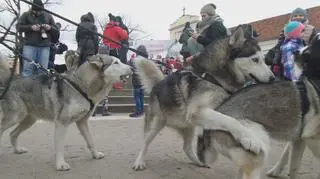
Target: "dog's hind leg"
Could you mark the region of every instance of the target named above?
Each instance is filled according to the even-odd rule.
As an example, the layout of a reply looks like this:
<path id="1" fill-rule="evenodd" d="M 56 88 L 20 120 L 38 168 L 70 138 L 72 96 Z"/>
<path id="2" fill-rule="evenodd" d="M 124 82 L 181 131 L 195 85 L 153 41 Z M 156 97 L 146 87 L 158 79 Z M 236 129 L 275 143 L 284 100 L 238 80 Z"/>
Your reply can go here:
<path id="1" fill-rule="evenodd" d="M 320 140 L 315 138 L 311 139 L 306 140 L 306 143 L 308 147 L 312 152 L 314 156 L 318 159 L 319 162 L 320 160 Z"/>
<path id="2" fill-rule="evenodd" d="M 88 124 L 88 118 L 84 118 L 76 122 L 78 128 L 81 134 L 84 138 L 87 144 L 87 146 L 91 153 L 93 158 L 95 159 L 99 159 L 104 158 L 104 154 L 98 151 L 95 146 L 93 140 Z"/>
<path id="3" fill-rule="evenodd" d="M 288 162 L 290 152 L 291 142 L 288 142 L 285 147 L 279 161 L 274 165 L 272 169 L 267 172 L 267 176 L 272 177 L 278 177 L 281 173 L 283 170 L 285 166 Z"/>
<path id="4" fill-rule="evenodd" d="M 21 147 L 18 146 L 18 138 L 21 133 L 32 126 L 36 121 L 36 118 L 30 117 L 32 116 L 27 116 L 24 120 L 20 122 L 18 126 L 10 133 L 10 137 L 11 145 L 13 146 L 14 152 L 14 153 L 19 154 L 25 153 L 29 151 L 25 148 Z"/>
<path id="5" fill-rule="evenodd" d="M 294 179 L 296 178 L 296 174 L 300 167 L 301 162 L 305 148 L 305 141 L 304 141 L 300 139 L 296 141 L 291 142 L 293 143 L 292 144 L 290 155 L 289 175 L 290 179 Z"/>
<path id="6" fill-rule="evenodd" d="M 64 154 L 64 141 L 68 126 L 68 125 L 61 124 L 60 122 L 56 121 L 55 124 L 55 147 L 56 157 L 56 169 L 59 171 L 66 171 L 71 169 L 70 165 L 66 162 L 65 163 Z"/>
<path id="7" fill-rule="evenodd" d="M 144 158 L 147 151 L 148 147 L 155 137 L 165 125 L 165 120 L 159 117 L 160 116 L 156 116 L 153 114 L 149 114 L 149 112 L 145 115 L 144 126 L 144 140 L 142 146 L 140 150 L 137 158 L 136 158 L 135 162 L 132 167 L 135 170 L 142 170 L 146 168 L 146 165 L 144 161 Z"/>
<path id="8" fill-rule="evenodd" d="M 261 167 L 257 167 L 252 170 L 243 172 L 242 171 L 243 175 L 242 179 L 260 179 L 260 177 L 262 169 Z M 239 179 L 239 176 L 238 177 Z"/>
<path id="9" fill-rule="evenodd" d="M 5 131 L 6 130 L 11 127 L 18 123 L 23 119 L 25 118 L 25 116 L 23 112 L 20 112 L 19 115 L 14 112 L 10 112 L 12 113 L 9 113 L 9 115 L 7 115 L 1 118 L 0 121 L 1 122 L 0 127 L 0 150 L 1 148 L 1 142 L 2 136 Z M 2 110 L 0 115 L 3 116 Z"/>
<path id="10" fill-rule="evenodd" d="M 197 139 L 198 137 L 195 132 L 196 132 L 195 129 L 196 131 L 195 127 L 191 127 L 193 128 L 187 128 L 179 130 L 183 138 L 183 149 L 186 154 L 191 161 L 196 165 L 201 166 L 199 167 L 203 167 L 205 166 L 199 159 L 197 155 L 196 148 Z"/>

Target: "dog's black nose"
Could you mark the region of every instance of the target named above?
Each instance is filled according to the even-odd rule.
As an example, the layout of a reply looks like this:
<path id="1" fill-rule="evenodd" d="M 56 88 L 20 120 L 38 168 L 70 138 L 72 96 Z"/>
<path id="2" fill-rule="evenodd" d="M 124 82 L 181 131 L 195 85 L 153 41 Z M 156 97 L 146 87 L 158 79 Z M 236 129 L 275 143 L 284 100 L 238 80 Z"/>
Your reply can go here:
<path id="1" fill-rule="evenodd" d="M 273 76 L 272 75 L 269 79 L 269 82 L 271 82 L 275 81 L 275 77 Z"/>

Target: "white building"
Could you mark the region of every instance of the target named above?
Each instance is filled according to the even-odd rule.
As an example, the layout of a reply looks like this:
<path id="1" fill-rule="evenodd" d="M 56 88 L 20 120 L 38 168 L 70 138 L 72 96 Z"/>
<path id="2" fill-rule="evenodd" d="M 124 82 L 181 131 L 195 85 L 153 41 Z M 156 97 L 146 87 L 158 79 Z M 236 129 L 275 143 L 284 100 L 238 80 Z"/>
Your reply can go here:
<path id="1" fill-rule="evenodd" d="M 190 22 L 191 27 L 194 29 L 195 29 L 196 25 L 200 20 L 199 21 L 199 16 L 193 15 L 182 15 L 181 17 L 171 24 L 170 25 L 169 30 L 170 36 L 170 40 L 177 40 L 179 39 L 183 29 L 185 26 L 186 22 Z"/>

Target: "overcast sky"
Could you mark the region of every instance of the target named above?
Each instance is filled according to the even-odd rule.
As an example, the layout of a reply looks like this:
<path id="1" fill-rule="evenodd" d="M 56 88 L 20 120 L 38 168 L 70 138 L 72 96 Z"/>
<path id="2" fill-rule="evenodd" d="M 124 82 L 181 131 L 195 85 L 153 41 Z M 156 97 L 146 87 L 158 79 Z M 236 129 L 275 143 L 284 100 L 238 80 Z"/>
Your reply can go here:
<path id="1" fill-rule="evenodd" d="M 186 14 L 199 15 L 199 12 L 202 6 L 208 3 L 214 3 L 217 7 L 217 12 L 225 21 L 225 25 L 228 27 L 244 23 L 262 19 L 273 16 L 291 12 L 294 8 L 299 7 L 305 8 L 320 5 L 320 0 L 217 0 L 213 1 L 203 0 L 117 0 L 67 0 L 63 0 L 63 4 L 61 6 L 51 7 L 50 8 L 71 19 L 78 22 L 81 15 L 89 11 L 90 11 L 99 16 L 106 16 L 110 12 L 117 15 L 124 15 L 130 17 L 133 22 L 142 26 L 145 31 L 152 35 L 152 39 L 169 39 L 169 34 L 168 29 L 170 24 L 182 15 L 182 10 L 184 6 L 186 9 Z"/>
<path id="2" fill-rule="evenodd" d="M 181 16 L 183 7 L 186 7 L 186 14 L 199 15 L 199 12 L 202 6 L 208 3 L 214 3 L 217 7 L 217 13 L 225 20 L 224 22 L 227 27 L 231 27 L 243 23 L 259 20 L 273 16 L 289 13 L 295 8 L 298 7 L 307 8 L 320 5 L 320 0 L 217 0 L 213 1 L 203 0 L 62 0 L 62 5 L 56 6 L 48 6 L 47 8 L 78 23 L 81 15 L 91 11 L 96 16 L 100 17 L 107 16 L 108 13 L 112 13 L 116 15 L 123 15 L 130 18 L 133 23 L 141 25 L 142 29 L 148 33 L 152 39 L 162 40 L 169 39 L 169 25 Z M 61 40 L 67 40 L 74 39 L 74 35 L 66 35 L 68 36 L 63 35 Z M 55 21 L 59 21 L 65 26 L 67 23 L 55 17 Z M 0 16 L 0 22 L 4 20 Z M 5 0 L 0 0 L 1 4 Z"/>

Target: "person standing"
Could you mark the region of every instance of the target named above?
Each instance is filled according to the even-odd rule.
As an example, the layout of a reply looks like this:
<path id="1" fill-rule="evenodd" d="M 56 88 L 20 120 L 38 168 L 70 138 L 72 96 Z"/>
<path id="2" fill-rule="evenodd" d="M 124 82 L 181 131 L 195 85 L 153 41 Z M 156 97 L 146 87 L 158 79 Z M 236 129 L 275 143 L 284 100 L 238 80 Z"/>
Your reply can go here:
<path id="1" fill-rule="evenodd" d="M 17 31 L 23 33 L 24 33 L 23 46 L 22 53 L 23 57 L 33 60 L 41 65 L 45 68 L 48 68 L 49 59 L 51 42 L 56 40 L 52 38 L 58 37 L 59 31 L 55 25 L 53 17 L 48 13 L 43 10 L 44 6 L 41 0 L 34 0 L 30 10 L 22 14 L 18 21 L 17 26 Z M 23 60 L 22 70 L 21 77 L 29 77 L 36 74 L 40 72 L 35 65 L 34 65 L 26 59 Z"/>
<path id="2" fill-rule="evenodd" d="M 96 28 L 94 17 L 92 13 L 88 11 L 88 13 L 81 16 L 80 21 L 81 21 L 76 31 L 76 39 L 78 46 L 78 51 L 80 54 L 80 60 L 79 65 L 80 65 L 86 61 L 88 56 L 94 55 L 98 53 L 99 43 L 99 38 L 97 32 L 97 26 Z"/>
<path id="3" fill-rule="evenodd" d="M 217 14 L 216 13 L 216 8 L 215 4 L 211 3 L 210 3 L 208 4 L 207 4 L 201 8 L 200 13 L 202 20 L 197 25 L 198 32 L 196 32 L 192 33 L 192 38 L 196 40 L 197 42 L 205 47 L 214 41 L 228 36 L 228 31 L 226 27 L 225 27 L 223 23 L 223 19 Z M 199 54 L 199 52 L 187 58 L 187 61 L 191 62 L 191 61 L 195 56 Z"/>
<path id="4" fill-rule="evenodd" d="M 134 59 L 137 57 L 133 56 L 132 56 L 129 62 L 129 65 L 131 65 L 133 70 L 132 79 L 132 83 L 134 90 L 134 94 L 133 92 L 135 102 L 136 104 L 136 111 L 133 113 L 129 114 L 130 117 L 139 117 L 143 115 L 144 113 L 144 90 L 141 82 L 137 73 L 136 68 L 134 64 Z M 140 45 L 137 49 L 140 53 L 141 52 L 147 56 L 148 56 L 148 53 L 146 48 L 144 45 Z M 147 59 L 148 58 L 144 59 L 147 60 Z M 138 55 L 137 56 L 138 58 Z"/>
<path id="5" fill-rule="evenodd" d="M 109 55 L 116 57 L 120 59 L 120 55 L 121 41 L 129 39 L 128 38 L 128 32 L 119 26 L 119 22 L 117 22 L 116 17 L 109 13 L 109 24 L 108 22 L 104 30 L 103 34 L 106 38 L 103 39 L 103 43 L 107 46 L 109 47 Z"/>
<path id="6" fill-rule="evenodd" d="M 122 63 L 126 64 L 127 62 L 127 56 L 129 45 L 129 37 L 127 38 L 123 40 L 121 40 L 121 42 L 122 46 L 120 47 L 119 54 L 119 59 L 120 59 Z M 122 18 L 119 16 L 116 17 L 116 22 L 118 22 L 120 27 L 127 32 L 128 36 L 129 36 L 129 31 L 128 27 L 124 24 Z"/>

